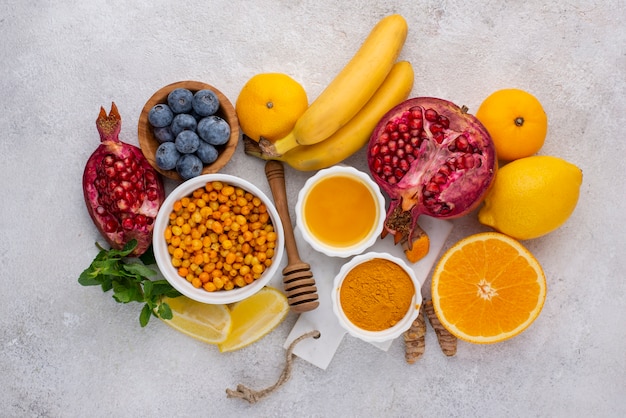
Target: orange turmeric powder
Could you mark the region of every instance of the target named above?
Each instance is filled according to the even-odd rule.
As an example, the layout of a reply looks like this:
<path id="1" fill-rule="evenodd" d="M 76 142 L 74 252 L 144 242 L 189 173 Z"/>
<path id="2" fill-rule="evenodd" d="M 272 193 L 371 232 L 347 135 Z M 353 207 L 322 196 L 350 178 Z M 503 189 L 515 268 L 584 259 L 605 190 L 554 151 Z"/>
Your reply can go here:
<path id="1" fill-rule="evenodd" d="M 409 275 L 397 264 L 389 260 L 381 258 L 375 258 L 357 265 L 347 274 L 342 283 L 339 293 L 339 297 L 342 309 L 349 321 L 359 328 L 370 331 L 380 331 L 390 328 L 403 318 L 411 306 L 415 290 L 413 283 Z"/>

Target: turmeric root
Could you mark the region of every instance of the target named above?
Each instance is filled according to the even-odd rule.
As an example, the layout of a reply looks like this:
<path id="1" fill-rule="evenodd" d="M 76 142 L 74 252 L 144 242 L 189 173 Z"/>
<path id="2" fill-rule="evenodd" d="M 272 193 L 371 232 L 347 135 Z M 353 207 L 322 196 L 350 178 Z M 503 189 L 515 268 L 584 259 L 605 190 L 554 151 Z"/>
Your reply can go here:
<path id="1" fill-rule="evenodd" d="M 457 338 L 446 329 L 443 326 L 437 317 L 433 305 L 432 300 L 428 300 L 423 303 L 424 309 L 431 325 L 435 332 L 442 351 L 446 356 L 455 356 L 457 349 Z"/>
<path id="2" fill-rule="evenodd" d="M 430 247 L 430 240 L 427 234 L 420 226 L 416 224 L 412 238 L 412 242 L 409 242 L 407 233 L 402 233 L 401 231 L 397 231 L 393 236 L 394 241 L 394 245 L 401 244 L 407 259 L 410 263 L 415 263 L 420 260 L 428 254 Z M 381 239 L 384 239 L 390 232 L 385 228 L 381 234 Z"/>
<path id="3" fill-rule="evenodd" d="M 410 328 L 403 334 L 405 343 L 405 358 L 407 363 L 412 364 L 416 362 L 425 352 L 425 340 L 426 326 L 423 303 L 419 311 L 418 317 L 413 322 Z"/>
<path id="4" fill-rule="evenodd" d="M 402 244 L 404 251 L 405 255 L 409 262 L 415 263 L 427 255 L 429 251 L 430 241 L 428 235 L 417 224 L 413 234 L 413 240 L 410 246 L 407 238 Z"/>

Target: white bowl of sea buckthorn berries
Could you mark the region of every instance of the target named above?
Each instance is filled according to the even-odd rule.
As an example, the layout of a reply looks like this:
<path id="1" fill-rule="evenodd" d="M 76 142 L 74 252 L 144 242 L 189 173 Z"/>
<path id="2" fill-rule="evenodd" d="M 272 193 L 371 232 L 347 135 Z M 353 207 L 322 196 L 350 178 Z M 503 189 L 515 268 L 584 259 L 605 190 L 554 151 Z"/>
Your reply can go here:
<path id="1" fill-rule="evenodd" d="M 158 267 L 165 279 L 179 292 L 196 301 L 212 304 L 225 304 L 237 302 L 250 296 L 264 287 L 278 271 L 284 248 L 284 233 L 279 216 L 271 200 L 258 188 L 246 180 L 231 175 L 217 173 L 198 176 L 184 182 L 171 192 L 164 202 L 155 221 L 153 236 L 153 248 Z"/>

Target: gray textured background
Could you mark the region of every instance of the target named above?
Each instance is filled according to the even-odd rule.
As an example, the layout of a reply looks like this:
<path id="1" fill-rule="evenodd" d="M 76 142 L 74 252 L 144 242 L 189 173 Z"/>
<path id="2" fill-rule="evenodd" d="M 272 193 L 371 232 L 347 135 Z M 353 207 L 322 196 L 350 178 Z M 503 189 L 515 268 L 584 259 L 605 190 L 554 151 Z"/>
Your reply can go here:
<path id="1" fill-rule="evenodd" d="M 115 0 L 69 1 L 7 0 L 0 3 L 0 133 L 1 242 L 0 367 L 1 372 L 0 415 L 14 417 L 241 416 L 539 416 L 543 417 L 584 416 L 616 417 L 626 415 L 625 252 L 624 110 L 626 106 L 626 7 L 625 0 L 519 1 L 354 1 L 341 3 L 329 0 L 137 2 Z M 444 358 L 432 332 L 428 333 L 426 355 L 414 366 L 405 365 L 400 340 L 386 353 L 356 339 L 346 338 L 325 372 L 299 359 L 291 380 L 272 396 L 253 406 L 226 397 L 224 391 L 240 382 L 258 389 L 270 385 L 279 376 L 284 360 L 283 343 L 296 318 L 293 314 L 267 338 L 241 351 L 224 355 L 155 321 L 145 329 L 138 328 L 138 307 L 121 306 L 95 288 L 82 288 L 75 280 L 97 253 L 93 242 L 100 238 L 85 210 L 81 187 L 83 165 L 99 141 L 94 122 L 100 107 L 116 102 L 124 120 L 121 139 L 137 145 L 136 126 L 141 108 L 155 90 L 174 81 L 192 79 L 214 84 L 234 101 L 246 80 L 258 72 L 283 71 L 301 82 L 313 100 L 348 60 L 380 17 L 397 11 L 409 22 L 409 36 L 400 58 L 412 61 L 416 74 L 413 95 L 439 96 L 475 109 L 488 94 L 500 88 L 519 87 L 538 96 L 549 117 L 549 133 L 541 154 L 561 156 L 582 168 L 585 175 L 578 207 L 568 222 L 556 233 L 525 243 L 543 265 L 548 278 L 548 296 L 541 316 L 525 333 L 507 342 L 486 347 L 461 343 L 455 358 Z M 243 155 L 242 145 L 224 172 L 247 178 L 267 192 L 262 162 Z M 457 221 L 446 246 L 469 234 L 483 230 L 474 214 Z M 289 194 L 293 197 L 309 174 L 287 170 Z M 365 169 L 362 151 L 347 162 Z"/>

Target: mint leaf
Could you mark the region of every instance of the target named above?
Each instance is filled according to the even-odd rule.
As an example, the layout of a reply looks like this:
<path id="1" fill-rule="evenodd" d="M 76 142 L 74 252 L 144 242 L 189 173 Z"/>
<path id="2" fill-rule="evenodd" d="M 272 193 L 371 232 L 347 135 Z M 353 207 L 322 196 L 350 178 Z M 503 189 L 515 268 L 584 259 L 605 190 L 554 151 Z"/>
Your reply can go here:
<path id="1" fill-rule="evenodd" d="M 130 253 L 134 250 L 137 244 L 137 240 L 130 240 L 122 250 L 112 249 L 106 250 L 97 243 L 95 244 L 100 250 L 89 267 L 82 272 L 78 279 L 79 284 L 86 286 L 100 285 L 104 293 L 113 290 L 113 299 L 120 303 L 140 302 L 144 304 L 141 311 L 139 320 L 142 327 L 147 325 L 152 315 L 170 320 L 173 316 L 169 304 L 160 302 L 163 296 L 174 298 L 182 295 L 171 286 L 167 280 L 151 280 L 150 277 L 157 275 L 157 271 L 146 266 L 146 263 L 155 259 L 151 249 L 145 258 L 129 258 Z"/>
<path id="2" fill-rule="evenodd" d="M 161 318 L 166 319 L 168 320 L 173 318 L 173 315 L 170 306 L 165 302 L 163 302 L 159 304 L 158 309 L 158 314 Z"/>
<path id="3" fill-rule="evenodd" d="M 146 277 L 151 277 L 156 275 L 157 273 L 153 270 L 140 263 L 129 263 L 127 264 L 122 264 L 122 268 L 127 272 L 136 275 Z"/>
<path id="4" fill-rule="evenodd" d="M 140 322 L 141 327 L 145 327 L 148 323 L 153 311 L 152 310 L 149 305 L 150 304 L 145 304 L 142 309 L 139 320 Z"/>

